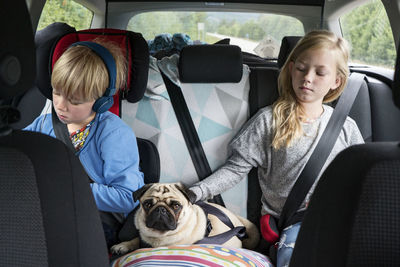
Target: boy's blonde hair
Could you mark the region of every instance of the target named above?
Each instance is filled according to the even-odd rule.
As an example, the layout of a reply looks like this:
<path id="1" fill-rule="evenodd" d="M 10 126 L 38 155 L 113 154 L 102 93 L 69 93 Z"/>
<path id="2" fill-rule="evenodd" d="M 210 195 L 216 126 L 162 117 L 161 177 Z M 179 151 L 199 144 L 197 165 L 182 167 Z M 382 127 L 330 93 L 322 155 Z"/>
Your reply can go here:
<path id="1" fill-rule="evenodd" d="M 328 103 L 333 101 L 338 98 L 344 89 L 348 79 L 349 71 L 348 67 L 349 49 L 347 42 L 330 31 L 322 30 L 314 30 L 305 35 L 298 43 L 288 57 L 279 74 L 278 81 L 279 98 L 273 105 L 273 138 L 272 145 L 274 149 L 278 149 L 282 146 L 290 146 L 294 140 L 303 134 L 301 123 L 301 118 L 305 115 L 298 101 L 292 85 L 292 80 L 289 66 L 291 62 L 295 62 L 298 57 L 306 51 L 311 50 L 326 49 L 335 53 L 336 63 L 336 74 L 340 79 L 341 83 L 338 88 L 334 90 L 330 90 L 324 98 L 322 103 Z"/>
<path id="2" fill-rule="evenodd" d="M 107 68 L 102 59 L 93 51 L 89 47 L 79 45 L 68 48 L 59 58 L 54 65 L 51 80 L 52 87 L 65 95 L 69 99 L 78 99 L 84 102 L 96 100 L 104 95 L 105 91 L 109 85 L 109 76 Z M 118 45 L 109 41 L 102 40 L 101 38 L 97 38 L 92 41 L 101 45 L 108 49 L 114 58 L 116 65 L 116 88 L 119 89 L 125 87 L 127 66 L 125 56 Z"/>

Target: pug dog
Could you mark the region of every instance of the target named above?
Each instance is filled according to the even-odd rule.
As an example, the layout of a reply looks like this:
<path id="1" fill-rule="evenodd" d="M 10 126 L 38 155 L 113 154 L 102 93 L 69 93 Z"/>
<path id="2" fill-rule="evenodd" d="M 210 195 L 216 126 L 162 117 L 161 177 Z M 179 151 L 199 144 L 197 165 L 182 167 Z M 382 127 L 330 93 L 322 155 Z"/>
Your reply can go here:
<path id="1" fill-rule="evenodd" d="M 208 220 L 212 228 L 208 235 L 209 237 L 231 230 L 218 217 L 212 214 L 206 214 L 201 207 L 193 202 L 195 197 L 193 192 L 180 183 L 155 183 L 146 185 L 134 192 L 134 199 L 140 201 L 140 206 L 135 215 L 134 220 L 134 224 L 139 231 L 140 239 L 151 247 L 155 247 L 185 244 L 193 244 L 205 237 L 207 228 Z M 242 247 L 252 249 L 256 247 L 259 241 L 260 236 L 257 227 L 250 221 L 233 213 L 227 209 L 219 205 L 212 203 L 208 203 L 225 213 L 234 226 L 244 226 L 246 230 L 246 236 L 242 241 L 235 235 L 222 245 L 240 248 Z M 120 243 L 111 247 L 112 254 L 124 254 L 139 248 L 139 237 Z"/>

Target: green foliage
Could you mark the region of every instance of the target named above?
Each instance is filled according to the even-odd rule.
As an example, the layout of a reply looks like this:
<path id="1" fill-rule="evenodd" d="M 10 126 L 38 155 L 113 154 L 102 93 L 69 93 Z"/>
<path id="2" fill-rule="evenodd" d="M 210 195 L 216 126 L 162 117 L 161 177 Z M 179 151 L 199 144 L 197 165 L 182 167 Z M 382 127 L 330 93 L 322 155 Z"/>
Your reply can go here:
<path id="1" fill-rule="evenodd" d="M 291 35 L 294 36 L 300 36 L 304 35 L 304 30 L 303 26 L 301 22 L 295 18 L 287 16 L 268 14 L 259 15 L 258 22 L 260 26 L 261 24 L 264 30 L 268 35 L 272 37 L 280 43 L 283 37 Z"/>
<path id="2" fill-rule="evenodd" d="M 380 65 L 385 67 L 394 68 L 396 55 L 394 41 L 388 19 L 383 4 L 379 1 L 375 0 L 370 3 L 359 7 L 346 15 L 341 20 L 341 24 L 344 37 L 351 45 L 351 57 L 353 61 L 358 62 L 375 65 Z"/>
<path id="3" fill-rule="evenodd" d="M 42 12 L 37 29 L 40 30 L 52 23 L 57 22 L 64 22 L 68 24 L 78 30 L 85 29 L 89 28 L 90 26 L 93 15 L 91 11 L 80 5 L 71 0 L 47 0 Z"/>
<path id="4" fill-rule="evenodd" d="M 235 35 L 242 38 L 245 38 L 258 41 L 262 40 L 266 35 L 266 33 L 265 31 L 260 24 L 253 20 L 252 20 L 245 22 L 240 28 L 238 35 Z"/>

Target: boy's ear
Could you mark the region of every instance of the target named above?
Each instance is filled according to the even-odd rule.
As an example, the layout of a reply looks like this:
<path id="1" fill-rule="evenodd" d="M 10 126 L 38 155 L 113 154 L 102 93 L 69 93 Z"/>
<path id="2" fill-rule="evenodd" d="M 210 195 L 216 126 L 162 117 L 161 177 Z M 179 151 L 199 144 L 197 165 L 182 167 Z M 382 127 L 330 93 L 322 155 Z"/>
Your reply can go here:
<path id="1" fill-rule="evenodd" d="M 142 195 L 154 184 L 152 183 L 148 184 L 145 184 L 145 185 L 134 192 L 133 193 L 133 197 L 135 202 L 139 200 Z"/>

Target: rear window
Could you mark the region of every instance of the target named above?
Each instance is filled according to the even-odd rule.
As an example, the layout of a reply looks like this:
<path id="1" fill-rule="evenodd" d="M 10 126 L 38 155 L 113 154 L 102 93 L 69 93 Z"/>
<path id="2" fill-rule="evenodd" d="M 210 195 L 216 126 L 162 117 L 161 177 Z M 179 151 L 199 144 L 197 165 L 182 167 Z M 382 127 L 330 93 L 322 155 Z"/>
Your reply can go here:
<path id="1" fill-rule="evenodd" d="M 188 35 L 191 41 L 195 43 L 206 43 L 211 44 L 227 38 L 230 38 L 230 44 L 239 45 L 243 51 L 255 54 L 265 58 L 277 58 L 279 51 L 282 38 L 288 35 L 304 35 L 304 28 L 301 22 L 297 19 L 293 17 L 271 14 L 212 12 L 149 12 L 136 15 L 130 19 L 127 29 L 132 31 L 141 32 L 147 40 L 153 40 L 157 35 L 166 34 L 184 33 Z"/>

